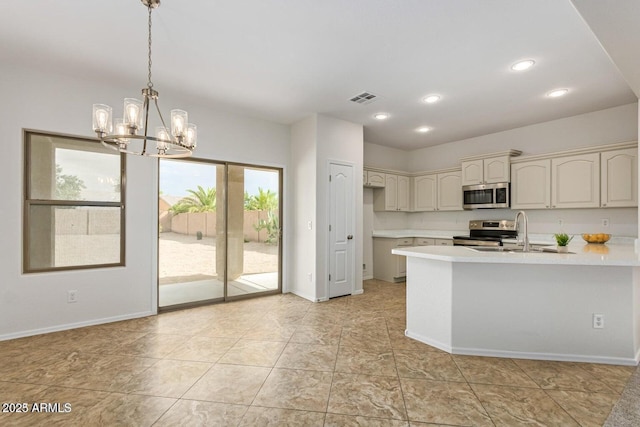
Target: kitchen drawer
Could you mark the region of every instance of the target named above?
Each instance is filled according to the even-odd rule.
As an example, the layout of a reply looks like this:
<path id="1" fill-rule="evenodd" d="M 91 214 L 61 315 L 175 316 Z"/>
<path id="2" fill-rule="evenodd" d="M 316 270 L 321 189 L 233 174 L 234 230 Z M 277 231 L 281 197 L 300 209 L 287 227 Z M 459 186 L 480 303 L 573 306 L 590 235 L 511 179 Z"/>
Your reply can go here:
<path id="1" fill-rule="evenodd" d="M 451 239 L 433 239 L 435 240 L 434 243 L 435 245 L 446 246 L 453 246 L 453 240 Z"/>
<path id="2" fill-rule="evenodd" d="M 431 238 L 415 238 L 414 240 L 414 244 L 417 246 L 430 246 L 435 244 L 435 239 Z"/>
<path id="3" fill-rule="evenodd" d="M 398 238 L 400 239 L 396 239 L 396 245 L 399 246 L 412 246 L 414 243 L 414 239 L 412 238 Z"/>

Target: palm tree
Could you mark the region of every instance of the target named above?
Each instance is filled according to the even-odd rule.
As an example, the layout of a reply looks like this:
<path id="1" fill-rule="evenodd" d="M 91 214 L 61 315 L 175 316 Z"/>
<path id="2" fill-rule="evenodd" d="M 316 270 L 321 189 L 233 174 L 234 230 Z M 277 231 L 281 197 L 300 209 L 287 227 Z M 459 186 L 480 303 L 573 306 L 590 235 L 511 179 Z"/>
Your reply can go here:
<path id="1" fill-rule="evenodd" d="M 197 191 L 190 189 L 186 191 L 192 195 L 182 199 L 171 207 L 170 211 L 175 214 L 190 212 L 208 212 L 216 210 L 216 188 L 207 188 L 206 191 L 203 187 L 199 186 Z"/>
<path id="2" fill-rule="evenodd" d="M 260 186 L 258 189 L 258 195 L 252 195 L 249 199 L 245 199 L 245 206 L 247 210 L 255 210 L 272 211 L 278 209 L 278 197 L 276 193 L 270 190 L 264 191 Z"/>

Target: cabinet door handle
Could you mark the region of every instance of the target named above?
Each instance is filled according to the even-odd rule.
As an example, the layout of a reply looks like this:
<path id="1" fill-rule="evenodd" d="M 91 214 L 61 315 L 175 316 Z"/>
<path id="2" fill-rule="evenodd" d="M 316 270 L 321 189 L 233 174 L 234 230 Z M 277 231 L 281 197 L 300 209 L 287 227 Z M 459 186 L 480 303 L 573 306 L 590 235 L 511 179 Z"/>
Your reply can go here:
<path id="1" fill-rule="evenodd" d="M 352 240 L 353 239 L 353 235 L 348 235 L 347 238 L 348 240 Z"/>

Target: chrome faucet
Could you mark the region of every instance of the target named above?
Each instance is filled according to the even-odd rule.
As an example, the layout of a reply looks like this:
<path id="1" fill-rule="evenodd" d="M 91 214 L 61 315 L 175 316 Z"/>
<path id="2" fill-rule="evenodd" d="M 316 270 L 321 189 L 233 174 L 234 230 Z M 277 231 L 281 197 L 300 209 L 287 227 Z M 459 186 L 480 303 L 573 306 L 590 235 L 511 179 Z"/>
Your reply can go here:
<path id="1" fill-rule="evenodd" d="M 515 221 L 516 225 L 516 229 L 518 232 L 518 239 L 520 236 L 519 219 L 522 215 L 523 221 L 523 252 L 529 252 L 530 248 L 529 246 L 528 229 L 528 219 L 526 213 L 523 211 L 519 211 L 516 215 Z"/>

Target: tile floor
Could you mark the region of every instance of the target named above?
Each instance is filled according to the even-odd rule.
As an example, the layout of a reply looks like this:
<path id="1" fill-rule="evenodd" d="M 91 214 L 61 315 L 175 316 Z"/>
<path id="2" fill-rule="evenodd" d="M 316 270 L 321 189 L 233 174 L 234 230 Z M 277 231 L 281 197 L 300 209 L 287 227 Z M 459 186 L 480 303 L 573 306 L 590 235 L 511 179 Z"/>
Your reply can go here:
<path id="1" fill-rule="evenodd" d="M 0 426 L 64 425 L 173 426 L 177 425 L 236 426 L 284 425 L 301 426 L 415 426 L 428 425 L 481 426 L 550 425 L 573 426 L 601 426 L 635 368 L 618 366 L 453 356 L 403 336 L 405 285 L 366 280 L 364 294 L 315 304 L 289 294 L 167 313 L 156 316 L 0 342 L 0 403 L 49 403 L 72 404 L 68 413 L 0 413 Z"/>

